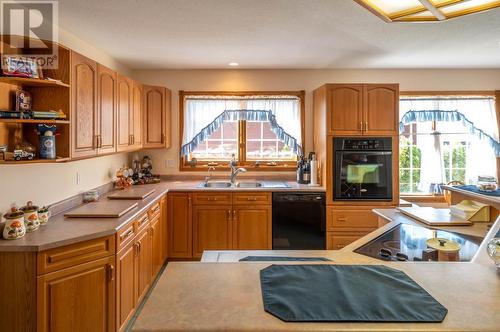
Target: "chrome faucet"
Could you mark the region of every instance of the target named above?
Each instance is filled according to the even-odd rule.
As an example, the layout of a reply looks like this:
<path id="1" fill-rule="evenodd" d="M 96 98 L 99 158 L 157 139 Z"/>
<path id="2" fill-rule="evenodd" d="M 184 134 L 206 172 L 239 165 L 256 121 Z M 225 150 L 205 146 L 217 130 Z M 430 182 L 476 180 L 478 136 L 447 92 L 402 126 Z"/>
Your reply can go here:
<path id="1" fill-rule="evenodd" d="M 230 160 L 229 165 L 231 169 L 230 181 L 233 186 L 235 183 L 236 177 L 239 173 L 243 173 L 247 171 L 245 168 L 237 168 L 237 163 L 235 155 L 233 153 L 231 161 Z"/>
<path id="2" fill-rule="evenodd" d="M 208 175 L 205 177 L 204 182 L 207 183 L 208 183 L 208 182 L 212 177 L 213 171 L 215 171 L 215 167 L 214 166 L 210 166 L 208 169 Z"/>

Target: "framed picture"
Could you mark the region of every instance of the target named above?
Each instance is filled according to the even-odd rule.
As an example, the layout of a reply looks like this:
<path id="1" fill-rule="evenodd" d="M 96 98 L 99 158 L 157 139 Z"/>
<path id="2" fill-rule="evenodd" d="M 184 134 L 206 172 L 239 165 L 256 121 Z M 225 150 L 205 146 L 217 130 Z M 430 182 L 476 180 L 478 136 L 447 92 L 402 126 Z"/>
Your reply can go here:
<path id="1" fill-rule="evenodd" d="M 38 67 L 35 60 L 24 57 L 16 56 L 2 56 L 2 74 L 5 76 L 11 76 L 31 78 L 43 78 L 39 76 L 41 72 Z"/>
<path id="2" fill-rule="evenodd" d="M 17 90 L 16 93 L 16 111 L 28 111 L 32 110 L 32 97 L 30 93 L 26 91 L 22 90 Z"/>

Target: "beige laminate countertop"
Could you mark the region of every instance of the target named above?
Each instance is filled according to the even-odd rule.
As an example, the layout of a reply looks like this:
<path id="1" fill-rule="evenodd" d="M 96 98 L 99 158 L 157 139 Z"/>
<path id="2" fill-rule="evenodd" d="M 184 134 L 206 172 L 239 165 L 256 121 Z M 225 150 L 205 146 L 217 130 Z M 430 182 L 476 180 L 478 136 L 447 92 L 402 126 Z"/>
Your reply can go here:
<path id="1" fill-rule="evenodd" d="M 205 191 L 215 192 L 219 191 L 250 192 L 260 191 L 273 192 L 293 191 L 308 192 L 322 192 L 326 190 L 322 187 L 314 187 L 285 181 L 291 188 L 198 188 L 200 180 L 193 181 L 164 181 L 157 184 L 144 185 L 140 187 L 155 189 L 154 192 L 143 200 L 134 200 L 134 202 L 138 202 L 138 206 L 119 218 L 66 218 L 63 213 L 53 216 L 46 225 L 41 226 L 37 231 L 26 234 L 22 239 L 10 240 L 0 239 L 0 252 L 26 252 L 41 251 L 53 248 L 72 244 L 115 234 L 119 229 L 142 213 L 156 201 L 167 192 L 184 191 Z M 100 197 L 100 201 L 107 200 L 106 196 L 112 192 L 110 192 Z M 252 181 L 246 179 L 243 181 Z"/>
<path id="2" fill-rule="evenodd" d="M 381 216 L 389 220 L 388 224 L 339 251 L 217 251 L 205 252 L 202 263 L 190 262 L 181 262 L 169 263 L 156 285 L 132 328 L 132 331 L 324 331 L 500 331 L 500 274 L 488 257 L 485 250 L 486 242 L 493 237 L 500 228 L 500 218 L 488 232 L 486 225 L 464 226 L 462 231 L 482 236 L 487 235 L 472 262 L 466 263 L 444 262 L 389 262 L 378 260 L 351 252 L 356 248 L 402 222 L 416 223 L 393 209 L 375 211 Z M 445 320 L 441 323 L 286 323 L 264 311 L 258 271 L 272 264 L 271 262 L 236 262 L 241 258 L 249 255 L 294 256 L 318 256 L 333 259 L 331 263 L 323 262 L 319 264 L 367 264 L 386 265 L 403 271 L 413 279 L 449 310 Z M 304 262 L 280 262 L 277 264 L 304 264 Z"/>

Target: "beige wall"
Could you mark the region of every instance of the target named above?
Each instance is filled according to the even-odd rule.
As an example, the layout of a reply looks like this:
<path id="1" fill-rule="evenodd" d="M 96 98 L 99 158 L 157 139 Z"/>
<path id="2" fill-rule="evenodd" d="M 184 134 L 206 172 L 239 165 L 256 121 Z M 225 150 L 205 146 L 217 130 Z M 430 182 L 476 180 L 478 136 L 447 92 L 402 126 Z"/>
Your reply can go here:
<path id="1" fill-rule="evenodd" d="M 90 159 L 82 161 L 56 164 L 0 165 L 0 215 L 8 210 L 12 204 L 24 205 L 27 200 L 31 200 L 38 205 L 50 204 L 64 199 L 76 194 L 101 185 L 110 182 L 112 178 L 112 173 L 128 161 L 128 154 L 122 153 L 115 155 Z M 111 68 L 126 74 L 130 74 L 130 70 L 109 56 L 71 34 L 60 30 L 59 39 L 60 43 Z M 80 183 L 77 185 L 77 171 L 80 175 Z"/>
<path id="2" fill-rule="evenodd" d="M 400 83 L 401 90 L 489 90 L 500 89 L 500 69 L 486 70 L 428 70 L 159 70 L 133 71 L 134 77 L 146 84 L 166 86 L 172 90 L 172 148 L 165 150 L 153 150 L 145 152 L 152 157 L 155 171 L 164 174 L 179 174 L 178 168 L 179 152 L 178 90 L 196 91 L 229 91 L 242 90 L 253 91 L 306 90 L 306 151 L 310 151 L 312 147 L 312 91 L 325 83 L 352 83 L 356 82 L 377 83 Z M 166 160 L 174 160 L 175 167 L 166 167 Z"/>

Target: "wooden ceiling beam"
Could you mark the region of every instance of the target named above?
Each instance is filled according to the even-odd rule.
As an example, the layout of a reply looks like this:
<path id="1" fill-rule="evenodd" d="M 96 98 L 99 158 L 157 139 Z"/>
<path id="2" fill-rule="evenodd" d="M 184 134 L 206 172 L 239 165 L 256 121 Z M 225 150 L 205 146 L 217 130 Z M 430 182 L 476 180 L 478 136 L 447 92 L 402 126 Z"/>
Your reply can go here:
<path id="1" fill-rule="evenodd" d="M 396 20 L 400 18 L 417 14 L 424 12 L 428 10 L 425 6 L 419 6 L 421 7 L 417 7 L 397 12 L 393 13 L 391 13 L 388 17 L 392 20 Z M 451 0 L 438 4 L 434 6 L 439 9 L 441 8 L 445 8 L 452 5 L 463 2 L 465 0 Z"/>
<path id="2" fill-rule="evenodd" d="M 446 19 L 446 16 L 435 6 L 428 0 L 419 0 L 419 2 L 431 12 L 438 20 L 442 21 Z"/>

